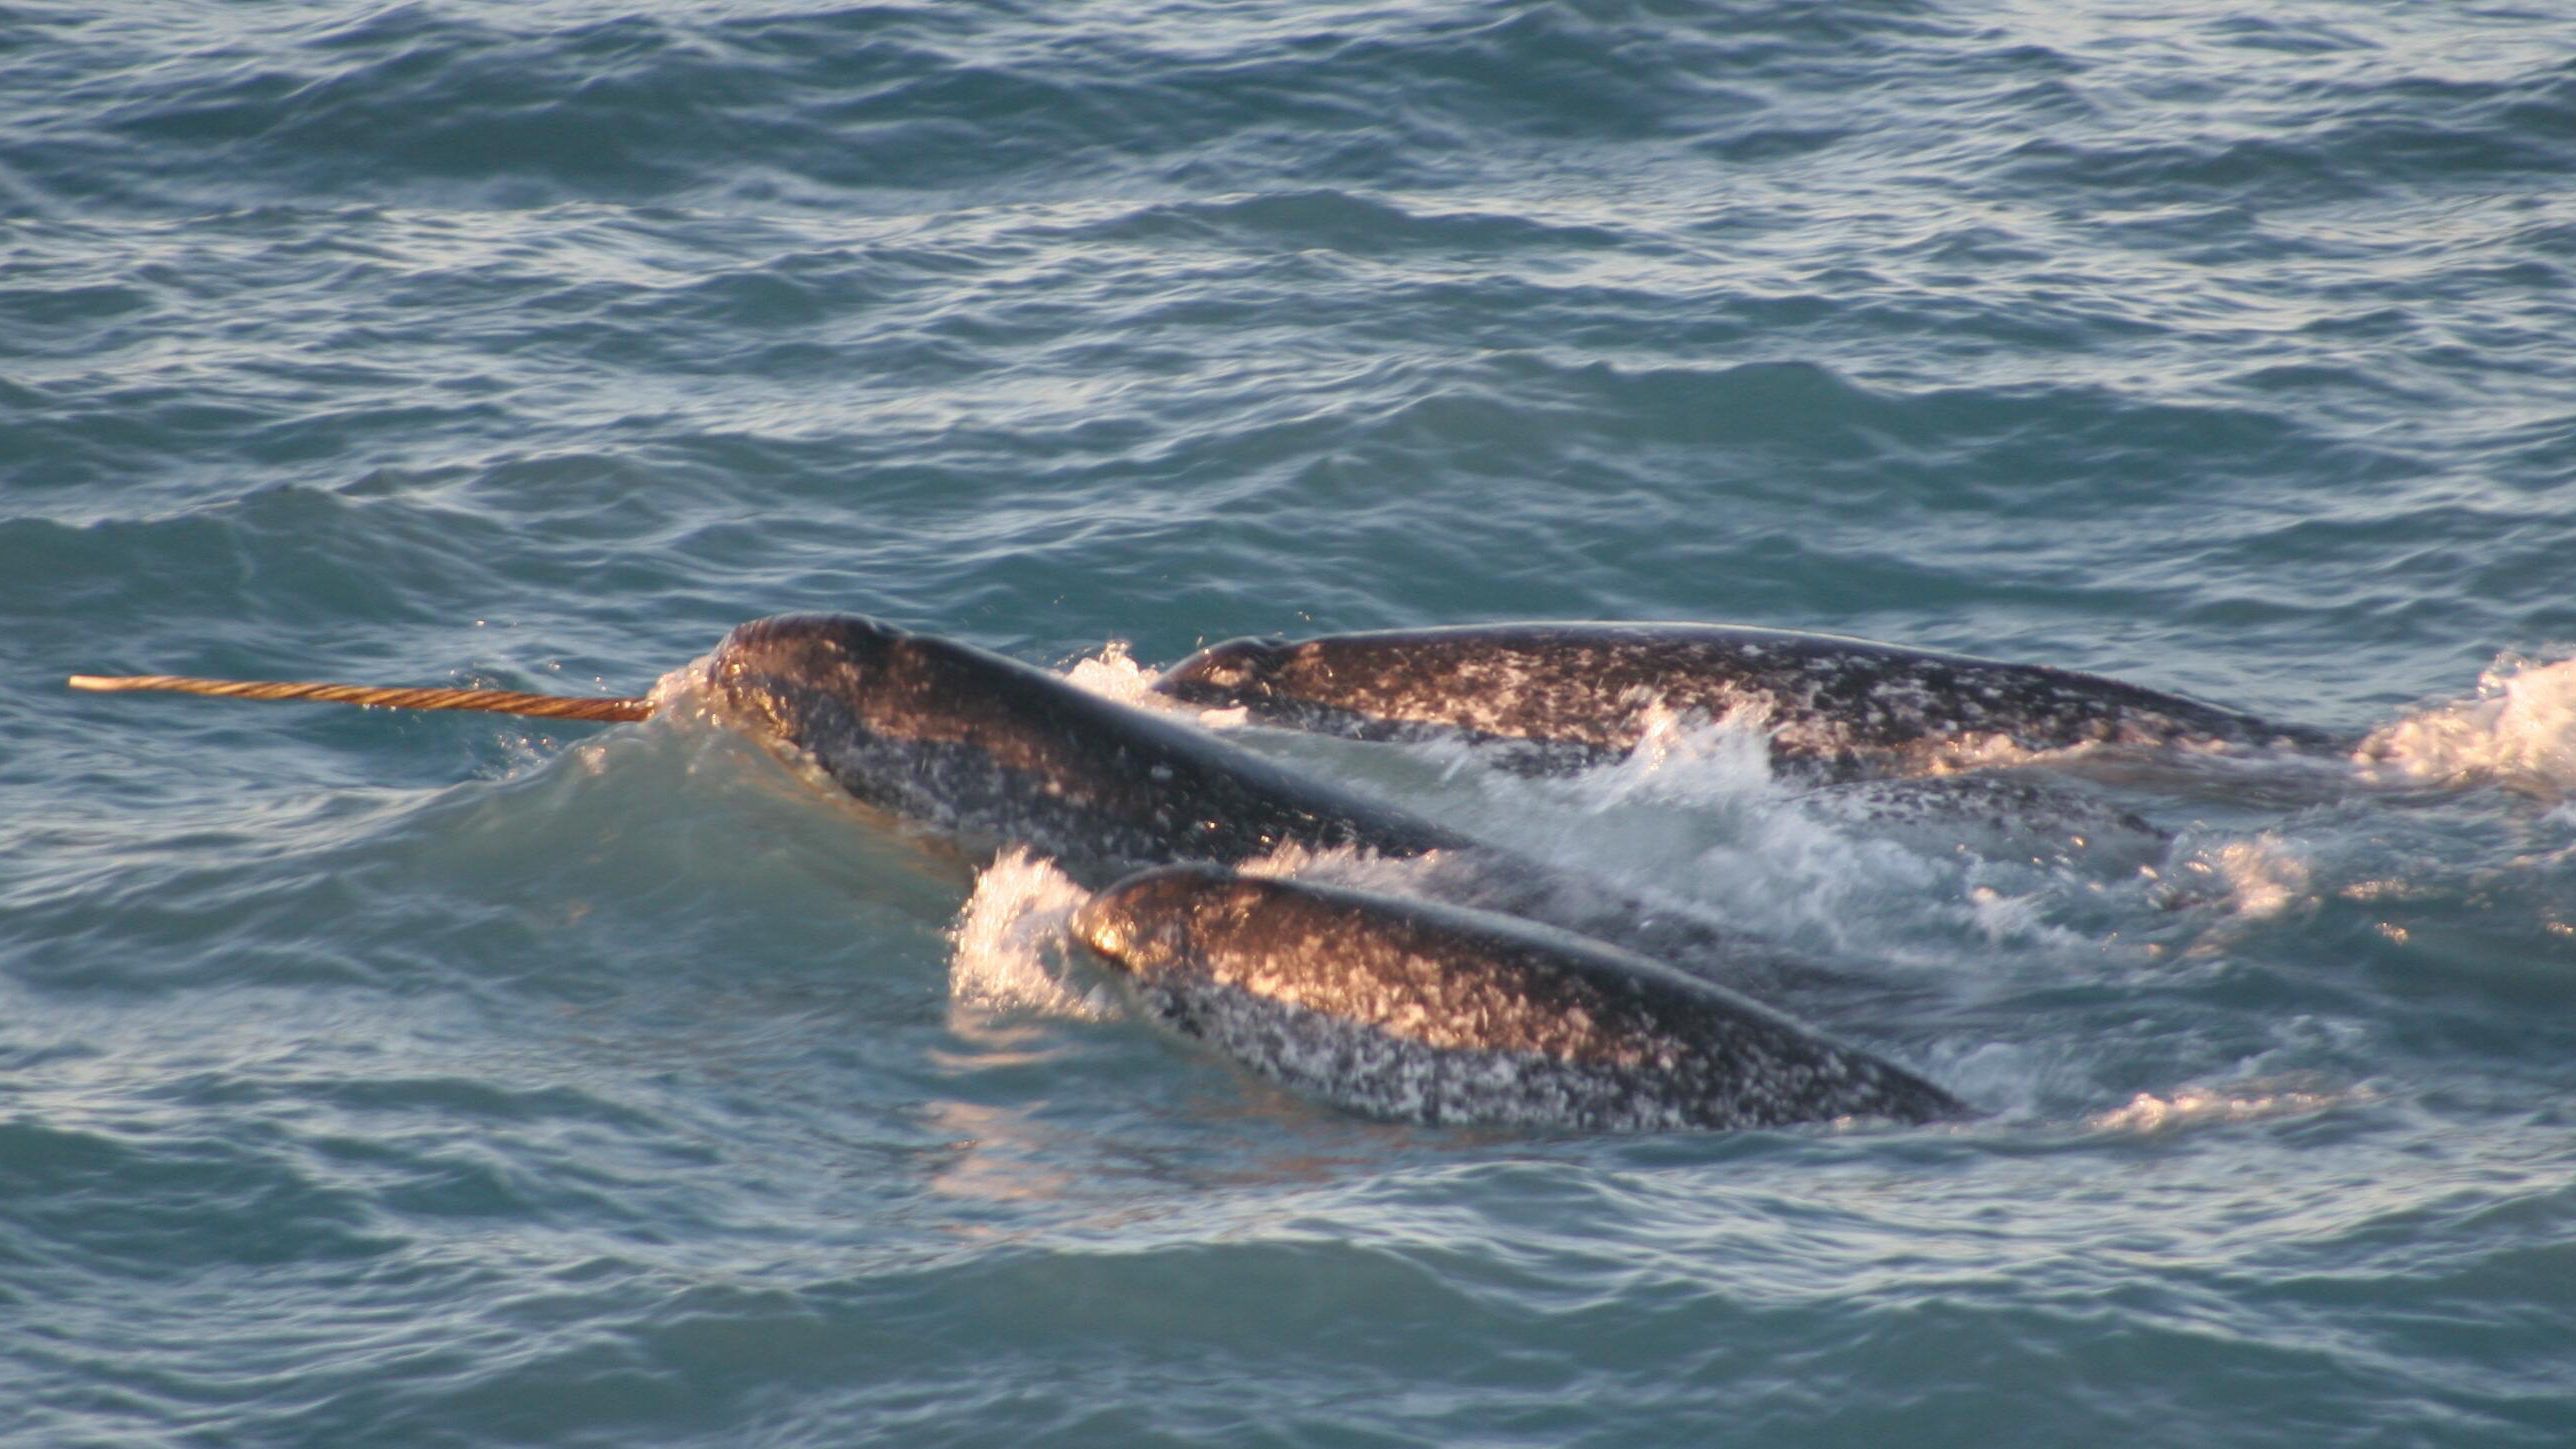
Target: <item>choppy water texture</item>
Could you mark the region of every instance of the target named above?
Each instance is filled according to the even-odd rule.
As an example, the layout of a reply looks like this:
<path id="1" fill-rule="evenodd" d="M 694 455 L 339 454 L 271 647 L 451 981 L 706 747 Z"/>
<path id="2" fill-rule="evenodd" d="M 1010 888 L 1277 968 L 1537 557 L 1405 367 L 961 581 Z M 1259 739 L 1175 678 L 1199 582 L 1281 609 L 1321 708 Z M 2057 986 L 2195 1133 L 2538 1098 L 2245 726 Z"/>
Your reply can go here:
<path id="1" fill-rule="evenodd" d="M 2576 1437 L 2576 680 L 2576 25 L 2547 5 L 1497 4 L 1282 7 L 1151 1 L 1097 5 L 7 4 L 0 22 L 0 1403 L 0 1437 L 40 1444 L 2564 1444 Z M 1740 732 L 1682 723 L 1637 760 L 1565 781 L 1523 779 L 1444 746 L 1369 747 L 1237 730 L 1246 743 L 1885 977 L 1827 1025 L 1940 1080 L 1989 1114 L 1963 1127 L 1594 1138 L 1440 1132 L 1337 1117 L 1149 1031 L 1055 942 L 1071 888 L 1033 861 L 977 876 L 687 712 L 615 729 L 65 693 L 64 673 L 131 669 L 635 692 L 754 615 L 814 607 L 873 612 L 1127 689 L 1205 637 L 1540 617 L 1683 617 L 1824 630 L 2086 669 L 2394 743 L 2378 762 L 2297 769 L 2026 767 L 2174 833 L 2170 843 L 2008 818 L 1955 828 L 1798 792 Z"/>

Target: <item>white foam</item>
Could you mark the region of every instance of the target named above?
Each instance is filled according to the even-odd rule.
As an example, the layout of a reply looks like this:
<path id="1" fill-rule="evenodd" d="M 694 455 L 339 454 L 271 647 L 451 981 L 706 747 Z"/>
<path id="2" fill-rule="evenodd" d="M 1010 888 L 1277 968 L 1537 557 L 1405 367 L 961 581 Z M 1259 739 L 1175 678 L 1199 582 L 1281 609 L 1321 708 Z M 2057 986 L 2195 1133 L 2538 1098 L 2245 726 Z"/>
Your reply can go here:
<path id="1" fill-rule="evenodd" d="M 1233 729 L 1249 724 L 1249 711 L 1244 707 L 1204 708 L 1155 691 L 1163 671 L 1136 661 L 1126 640 L 1110 640 L 1097 653 L 1076 658 L 1063 672 L 1068 682 L 1091 693 L 1131 707 L 1177 716 L 1211 730 Z"/>
<path id="2" fill-rule="evenodd" d="M 2048 919 L 2052 890 L 2063 887 L 2062 872 L 2014 870 L 1955 846 L 1959 831 L 1902 831 L 1772 774 L 1764 718 L 1742 711 L 1721 719 L 1660 719 L 1638 752 L 1561 784 L 1586 817 L 1585 828 L 1553 842 L 1547 854 L 1564 864 L 1605 872 L 1631 886 L 1652 885 L 1757 934 L 1883 960 L 1946 962 L 1952 949 L 1922 937 L 1925 905 L 1950 928 L 1992 944 L 2068 949 L 2089 943 Z M 1924 843 L 1938 838 L 1952 843 L 1935 851 Z"/>
<path id="3" fill-rule="evenodd" d="M 990 1009 L 1097 1020 L 1119 1014 L 1120 1008 L 1107 982 L 1084 980 L 1084 968 L 1076 965 L 1067 929 L 1068 920 L 1090 894 L 1050 862 L 1015 847 L 1002 852 L 980 875 L 951 932 L 950 993 L 952 1002 Z"/>
<path id="4" fill-rule="evenodd" d="M 1769 752 L 1770 726 L 1768 705 L 1744 705 L 1713 719 L 1698 712 L 1676 712 L 1658 700 L 1643 710 L 1641 736 L 1631 753 L 1576 776 L 1596 812 L 1634 800 L 1704 805 L 1732 802 L 1770 791 L 1774 785 Z"/>
<path id="5" fill-rule="evenodd" d="M 2479 677 L 2477 695 L 2412 714 L 2371 734 L 2356 753 L 2356 761 L 2407 780 L 2450 785 L 2489 779 L 2558 796 L 2576 789 L 2576 658 L 2542 661 L 2507 652 Z"/>
<path id="6" fill-rule="evenodd" d="M 2269 831 L 2248 838 L 2229 840 L 2189 851 L 2178 860 L 2172 874 L 2183 879 L 2197 879 L 2209 887 L 2209 894 L 2224 899 L 2231 913 L 2248 920 L 2268 920 L 2314 904 L 2317 898 L 2308 861 L 2298 845 Z"/>
<path id="7" fill-rule="evenodd" d="M 2348 1102 L 2369 1100 L 2371 1094 L 2361 1089 L 2340 1093 L 2285 1089 L 2273 1091 L 2252 1084 L 2232 1090 L 2192 1087 L 2180 1088 L 2167 1097 L 2141 1092 L 2124 1106 L 2092 1115 L 2086 1123 L 2097 1130 L 2150 1134 L 2210 1123 L 2231 1123 L 2318 1112 Z"/>
<path id="8" fill-rule="evenodd" d="M 1434 851 L 1411 857 L 1387 857 L 1345 846 L 1317 850 L 1289 841 L 1266 855 L 1239 863 L 1236 868 L 1242 874 L 1260 877 L 1298 880 L 1395 895 L 1422 894 L 1421 883 L 1439 872 L 1446 862 L 1443 852 Z"/>
<path id="9" fill-rule="evenodd" d="M 713 657 L 712 653 L 698 657 L 659 677 L 648 692 L 647 697 L 653 708 L 653 718 L 661 719 L 674 714 L 702 713 L 706 709 L 705 672 Z"/>
<path id="10" fill-rule="evenodd" d="M 1096 653 L 1076 658 L 1063 672 L 1069 682 L 1089 692 L 1127 705 L 1144 708 L 1158 708 L 1170 702 L 1152 690 L 1161 672 L 1133 660 L 1127 641 L 1110 639 Z"/>
<path id="11" fill-rule="evenodd" d="M 2083 743 L 2042 750 L 2023 746 L 2006 733 L 1965 734 L 1925 746 L 1911 753 L 1917 756 L 1916 766 L 1923 774 L 1937 776 L 1963 774 L 2024 766 L 2042 762 L 2065 762 L 2096 753 L 2098 745 Z"/>
<path id="12" fill-rule="evenodd" d="M 2028 937 L 2043 931 L 2045 925 L 2040 916 L 2042 904 L 2037 895 L 2011 895 L 1986 884 L 1969 887 L 1966 898 L 1973 922 L 1989 943 L 1999 945 L 2016 938 Z"/>
<path id="13" fill-rule="evenodd" d="M 2046 951 L 2100 948 L 2101 940 L 2051 919 L 2069 895 L 2102 890 L 2106 869 L 2128 878 L 2134 861 L 2045 858 L 2015 838 L 2015 849 L 1991 856 L 1963 846 L 1958 828 L 1900 828 L 1772 771 L 1767 720 L 1758 707 L 1717 718 L 1647 706 L 1645 735 L 1636 751 L 1574 774 L 1532 777 L 1478 767 L 1480 748 L 1460 741 L 1422 741 L 1395 748 L 1438 771 L 1407 802 L 1465 830 L 1580 878 L 1605 880 L 1648 901 L 1670 902 L 1788 948 L 1928 966 L 1952 965 L 1963 943 Z M 1370 878 L 1345 883 L 1402 892 L 1402 882 Z M 1381 862 L 1358 866 L 1363 873 L 1402 870 Z M 1939 926 L 1925 933 L 1926 903 Z M 1304 876 L 1308 865 L 1280 867 Z"/>
<path id="14" fill-rule="evenodd" d="M 1778 939 L 1814 941 L 1842 956 L 1951 971 L 1968 942 L 1987 949 L 2048 953 L 2100 950 L 2103 942 L 2052 919 L 2055 910 L 2084 884 L 2069 871 L 1986 861 L 1967 853 L 1928 855 L 1904 839 L 1872 834 L 1865 827 L 1798 810 L 1762 815 L 1744 844 L 1709 852 L 1703 859 L 1713 877 L 1734 882 L 1722 903 L 1722 914 Z"/>

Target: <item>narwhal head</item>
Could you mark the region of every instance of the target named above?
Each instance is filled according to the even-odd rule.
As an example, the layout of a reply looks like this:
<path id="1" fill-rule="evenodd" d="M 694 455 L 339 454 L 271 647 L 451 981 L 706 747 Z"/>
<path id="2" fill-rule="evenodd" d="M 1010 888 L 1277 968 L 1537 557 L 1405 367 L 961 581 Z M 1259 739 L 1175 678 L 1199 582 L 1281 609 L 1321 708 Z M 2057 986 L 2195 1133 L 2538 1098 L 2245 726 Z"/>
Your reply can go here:
<path id="1" fill-rule="evenodd" d="M 1196 924 L 1202 911 L 1227 909 L 1244 878 L 1221 867 L 1199 863 L 1151 868 L 1125 877 L 1098 892 L 1073 914 L 1070 926 L 1074 936 L 1119 969 L 1142 980 L 1172 973 L 1204 970 L 1196 948 Z"/>
<path id="2" fill-rule="evenodd" d="M 751 621 L 733 629 L 709 658 L 703 682 L 720 711 L 790 744 L 811 750 L 863 738 L 905 735 L 895 716 L 912 692 L 902 681 L 917 675 L 915 637 L 893 625 L 856 615 L 787 615 Z"/>

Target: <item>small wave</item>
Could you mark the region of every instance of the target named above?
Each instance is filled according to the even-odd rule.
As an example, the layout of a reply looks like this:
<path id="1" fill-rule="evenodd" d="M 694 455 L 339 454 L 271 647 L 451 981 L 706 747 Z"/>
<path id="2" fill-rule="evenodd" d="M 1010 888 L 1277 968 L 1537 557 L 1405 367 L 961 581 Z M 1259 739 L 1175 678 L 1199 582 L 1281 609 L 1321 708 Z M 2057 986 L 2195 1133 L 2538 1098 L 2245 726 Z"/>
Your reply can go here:
<path id="1" fill-rule="evenodd" d="M 2405 717 L 2369 735 L 2355 755 L 2358 762 L 2406 781 L 2453 785 L 2489 780 L 2560 796 L 2576 790 L 2576 657 L 2545 662 L 2507 652 L 2480 676 L 2476 695 Z"/>
<path id="2" fill-rule="evenodd" d="M 951 932 L 950 1000 L 991 1009 L 1093 1020 L 1119 1015 L 1120 1007 L 1105 984 L 1084 984 L 1075 974 L 1067 930 L 1068 919 L 1090 894 L 1050 862 L 1016 847 L 1003 852 L 980 875 Z"/>

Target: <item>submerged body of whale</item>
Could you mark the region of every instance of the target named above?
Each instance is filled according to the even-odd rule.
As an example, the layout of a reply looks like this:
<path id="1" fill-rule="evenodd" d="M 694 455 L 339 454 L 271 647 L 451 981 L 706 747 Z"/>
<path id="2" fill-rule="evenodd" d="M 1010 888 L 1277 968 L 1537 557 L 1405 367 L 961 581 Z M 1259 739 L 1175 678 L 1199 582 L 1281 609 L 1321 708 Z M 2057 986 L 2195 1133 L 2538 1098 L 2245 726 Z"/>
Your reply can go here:
<path id="1" fill-rule="evenodd" d="M 732 630 L 705 664 L 704 686 L 718 710 L 811 758 L 855 799 L 972 851 L 1016 844 L 1054 860 L 1074 881 L 1095 889 L 1145 866 L 1186 862 L 1244 865 L 1292 848 L 1318 853 L 1345 851 L 1417 863 L 1411 887 L 1466 905 L 1521 915 L 1610 940 L 1755 989 L 1840 984 L 1848 974 L 1785 954 L 1684 910 L 1652 905 L 1612 885 L 1543 866 L 1414 815 L 1287 770 L 1188 724 L 1091 694 L 1058 675 L 974 647 L 859 617 L 813 615 L 756 620 Z"/>
<path id="2" fill-rule="evenodd" d="M 2351 743 L 2322 730 L 2277 722 L 2100 676 L 1813 633 L 1682 623 L 1518 623 L 1331 635 L 1303 640 L 1237 639 L 1203 649 L 1161 675 L 1155 690 L 1193 705 L 1244 710 L 1253 721 L 1362 739 L 1403 739 L 1448 734 L 1524 747 L 1519 760 L 1539 768 L 1580 765 L 1630 752 L 1659 715 L 1736 718 L 1767 728 L 1775 766 L 1836 779 L 1915 774 L 1990 763 L 2002 752 L 2037 753 L 2085 745 L 2343 749 Z"/>
<path id="3" fill-rule="evenodd" d="M 1126 975 L 1145 1013 L 1277 1083 L 1370 1116 L 1436 1125 L 1481 1124 L 1590 1130 L 1743 1129 L 1869 1116 L 1915 1123 L 1965 1115 L 1962 1103 L 1911 1072 L 1834 1040 L 1740 995 L 1637 955 L 1514 918 L 1201 866 L 1170 866 L 1132 875 L 1096 895 L 1073 916 L 1074 934 Z"/>
<path id="4" fill-rule="evenodd" d="M 1805 814 L 1832 827 L 1864 833 L 1871 839 L 1896 842 L 1927 856 L 1972 855 L 1992 860 L 2013 859 L 2071 864 L 2079 858 L 2123 874 L 2161 862 L 2174 842 L 2173 834 L 2107 798 L 2059 780 L 2038 781 L 2015 772 L 1981 771 L 1948 775 L 1858 779 L 1822 783 L 1788 798 Z"/>

